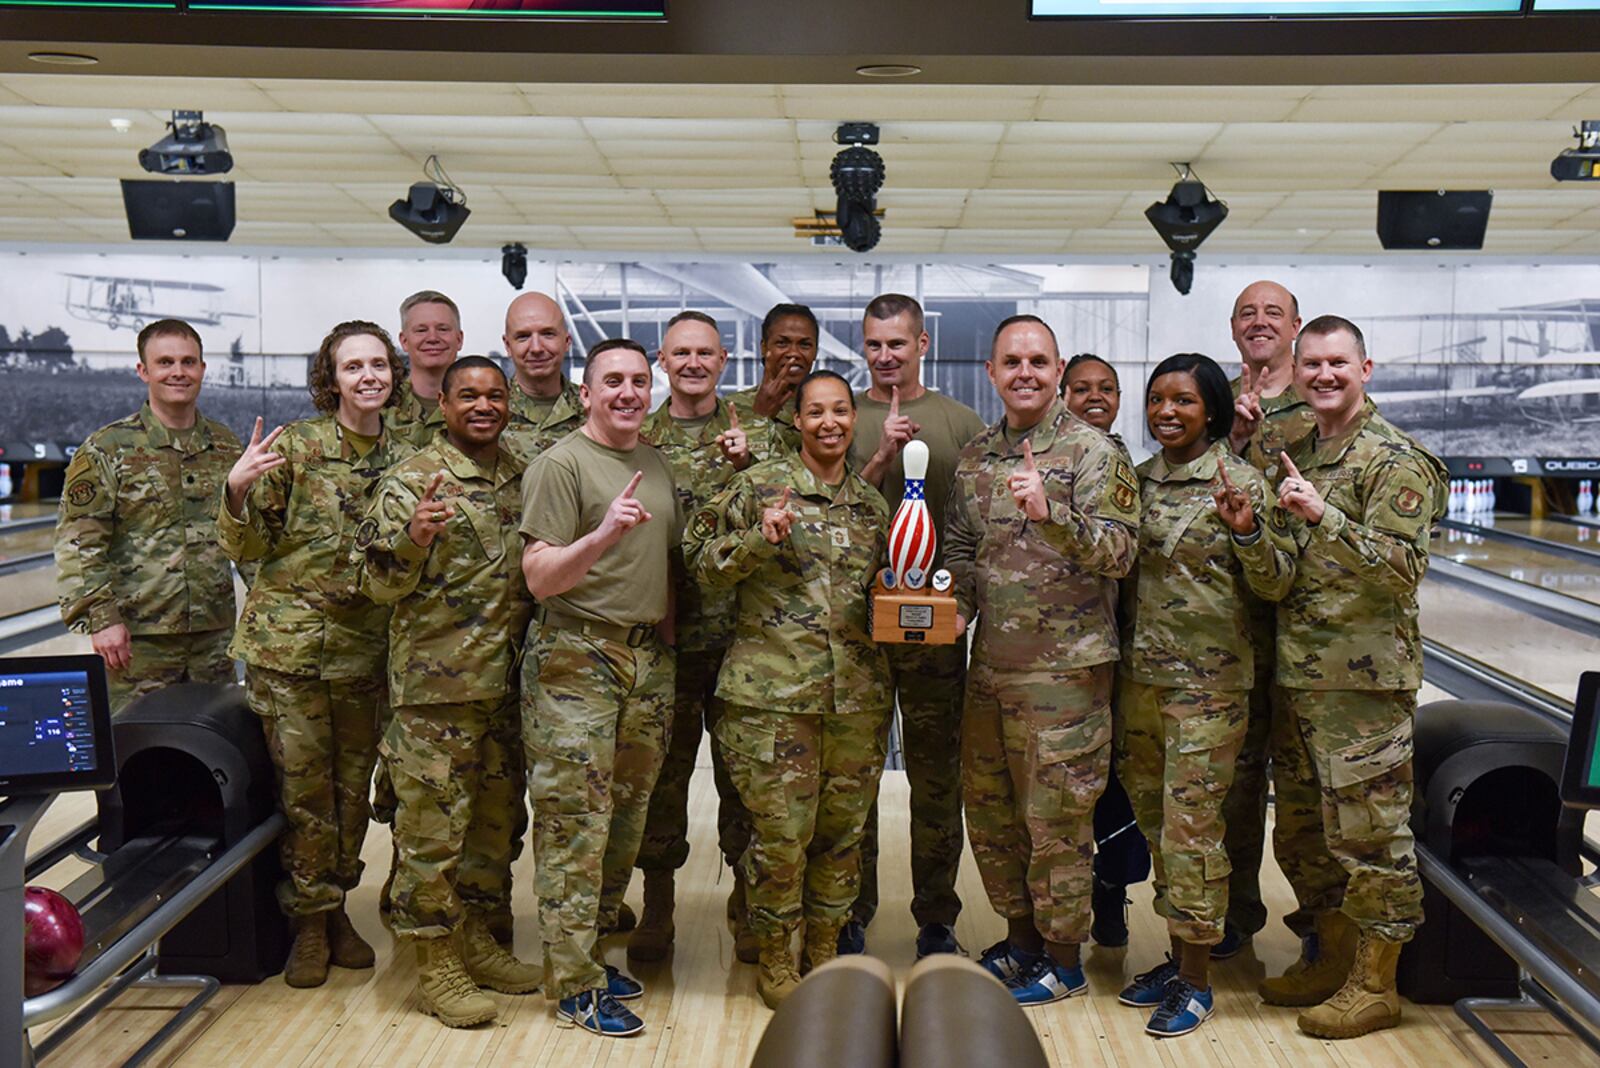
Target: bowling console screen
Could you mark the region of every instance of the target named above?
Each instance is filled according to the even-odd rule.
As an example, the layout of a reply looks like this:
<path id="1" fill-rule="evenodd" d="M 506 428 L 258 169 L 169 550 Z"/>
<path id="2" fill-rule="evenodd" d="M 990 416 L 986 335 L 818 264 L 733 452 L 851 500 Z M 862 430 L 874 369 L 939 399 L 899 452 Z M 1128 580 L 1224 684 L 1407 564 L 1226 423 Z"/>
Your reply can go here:
<path id="1" fill-rule="evenodd" d="M 112 756 L 110 718 L 103 668 L 95 656 L 0 658 L 0 796 L 99 788 L 113 784 L 116 764 Z"/>
<path id="2" fill-rule="evenodd" d="M 1600 671 L 1588 671 L 1581 674 L 1561 784 L 1562 800 L 1571 807 L 1600 808 Z"/>

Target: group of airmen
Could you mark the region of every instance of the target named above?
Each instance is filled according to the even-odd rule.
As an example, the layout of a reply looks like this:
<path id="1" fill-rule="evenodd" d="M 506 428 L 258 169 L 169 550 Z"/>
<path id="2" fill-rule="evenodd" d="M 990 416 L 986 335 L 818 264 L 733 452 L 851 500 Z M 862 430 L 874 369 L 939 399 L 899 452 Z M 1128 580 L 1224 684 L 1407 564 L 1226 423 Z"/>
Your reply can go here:
<path id="1" fill-rule="evenodd" d="M 717 389 L 728 359 L 716 321 L 694 310 L 673 317 L 654 356 L 626 338 L 592 346 L 577 384 L 564 375 L 571 341 L 561 307 L 544 294 L 522 293 L 508 306 L 503 341 L 513 370 L 467 355 L 457 305 L 433 290 L 401 303 L 399 350 L 377 323 L 341 322 L 324 339 L 308 374 L 316 416 L 240 441 L 197 409 L 205 365 L 193 327 L 165 319 L 140 331 L 137 372 L 150 391 L 141 411 L 91 434 L 66 469 L 56 544 L 63 616 L 105 659 L 115 707 L 178 681 L 233 683 L 237 658 L 273 757 L 287 827 L 279 901 L 294 930 L 285 981 L 305 988 L 376 958 L 345 912 L 371 818 L 392 824 L 393 860 L 379 903 L 391 932 L 416 947 L 419 1007 L 453 1027 L 489 1022 L 501 993 L 547 992 L 559 1021 L 606 1037 L 638 1033 L 641 982 L 604 960 L 604 937 L 626 931 L 631 961 L 661 961 L 673 948 L 675 875 L 688 859 L 688 786 L 704 732 L 711 736 L 719 850 L 734 876 L 726 909 L 739 961 L 756 965 L 759 996 L 775 1008 L 813 967 L 864 947 L 877 893 L 878 784 L 897 707 L 910 790 L 911 873 L 918 956 L 954 951 L 963 819 L 987 896 L 1008 930 L 979 960 L 1025 1006 L 1086 992 L 1081 945 L 1127 937 L 1121 899 L 1129 865 L 1101 863 L 1141 833 L 1171 953 L 1120 992 L 1158 1037 L 1192 1032 L 1213 1012 L 1209 962 L 1237 951 L 1267 920 L 1259 888 L 1269 771 L 1277 799 L 1273 850 L 1295 893 L 1302 957 L 1259 990 L 1269 1004 L 1300 1006 L 1303 1031 L 1346 1038 L 1398 1023 L 1395 961 L 1423 917 L 1410 833 L 1411 727 L 1421 669 L 1416 594 L 1446 491 L 1441 463 L 1385 420 L 1364 392 L 1373 367 L 1357 325 L 1332 315 L 1302 325 L 1296 298 L 1278 283 L 1257 281 L 1238 295 L 1230 322 L 1244 370 L 1232 383 L 1208 356 L 1182 352 L 1157 365 L 1143 396 L 1156 453 L 1136 468 L 1113 428 L 1122 399 L 1115 369 L 1094 355 L 1064 360 L 1050 326 L 1029 314 L 999 323 L 985 367 L 1005 413 L 993 426 L 922 379 L 929 339 L 917 300 L 884 293 L 863 310 L 864 392 L 815 365 L 820 328 L 805 305 L 778 304 L 762 322 L 760 385 L 724 396 Z M 900 450 L 915 438 L 929 447 L 926 493 L 964 637 L 952 646 L 874 643 L 867 594 L 885 561 L 889 520 L 906 490 Z M 531 825 L 542 961 L 512 955 L 512 867 Z M 643 871 L 643 915 L 622 902 L 634 867 Z M 232 563 L 249 584 L 236 624 Z M 670 395 L 650 411 L 654 370 Z"/>

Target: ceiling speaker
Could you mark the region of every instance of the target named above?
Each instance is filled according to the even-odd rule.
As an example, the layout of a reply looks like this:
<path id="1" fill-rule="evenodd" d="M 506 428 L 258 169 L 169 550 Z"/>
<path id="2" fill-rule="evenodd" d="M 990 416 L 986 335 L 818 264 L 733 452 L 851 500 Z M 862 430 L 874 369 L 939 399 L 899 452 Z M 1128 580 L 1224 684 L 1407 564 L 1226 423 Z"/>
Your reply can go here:
<path id="1" fill-rule="evenodd" d="M 121 184 L 131 238 L 137 240 L 227 241 L 235 226 L 235 185 L 229 182 L 123 179 Z"/>
<path id="2" fill-rule="evenodd" d="M 1376 229 L 1382 246 L 1388 250 L 1481 250 L 1493 195 L 1491 191 L 1380 191 Z"/>

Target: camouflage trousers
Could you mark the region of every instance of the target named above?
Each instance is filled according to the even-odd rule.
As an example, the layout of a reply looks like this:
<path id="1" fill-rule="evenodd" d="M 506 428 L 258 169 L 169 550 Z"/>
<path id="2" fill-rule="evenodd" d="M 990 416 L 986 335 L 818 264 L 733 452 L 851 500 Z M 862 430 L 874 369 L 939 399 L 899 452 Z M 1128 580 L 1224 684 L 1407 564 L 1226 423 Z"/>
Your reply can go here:
<path id="1" fill-rule="evenodd" d="M 347 891 L 357 886 L 363 867 L 360 856 L 370 819 L 367 789 L 377 757 L 377 725 L 387 703 L 387 688 L 384 678 L 325 679 L 292 675 L 248 664 L 246 675 L 246 697 L 251 710 L 260 718 L 275 767 L 280 803 L 289 827 L 279 843 L 286 879 L 277 886 L 278 903 L 286 915 L 303 915 L 339 908 Z"/>
<path id="2" fill-rule="evenodd" d="M 954 924 L 962 906 L 954 886 L 963 848 L 959 736 L 966 669 L 966 641 L 944 646 L 888 645 L 887 649 L 900 716 L 902 749 L 910 792 L 912 913 L 918 926 L 930 923 Z M 861 890 L 851 914 L 864 925 L 870 923 L 878 907 L 878 810 L 875 802 L 868 816 L 861 851 Z"/>
<path id="3" fill-rule="evenodd" d="M 1272 681 L 1273 663 L 1269 656 L 1264 658 L 1258 648 L 1255 684 L 1249 692 L 1246 729 L 1235 766 L 1233 782 L 1222 805 L 1225 824 L 1224 845 L 1233 866 L 1229 881 L 1227 921 L 1243 934 L 1252 935 L 1266 927 L 1267 913 L 1259 882 L 1265 847 L 1271 725 L 1280 697 Z M 1284 920 L 1299 935 L 1311 931 L 1310 921 L 1296 912 Z"/>
<path id="4" fill-rule="evenodd" d="M 969 668 L 961 734 L 963 798 L 974 855 L 991 905 L 1003 918 L 1020 919 L 1031 916 L 1042 937 L 1054 943 L 1083 943 L 1089 932 L 1093 848 L 1092 811 L 1105 783 L 1110 763 L 1112 731 L 1111 697 L 1114 663 L 1063 672 L 1001 670 L 974 661 Z"/>
<path id="5" fill-rule="evenodd" d="M 187 682 L 229 684 L 237 682 L 236 664 L 227 651 L 233 634 L 231 627 L 214 630 L 183 634 L 133 635 L 130 641 L 130 665 L 120 672 L 107 671 L 109 702 L 114 713 L 119 712 L 134 699 L 167 686 Z"/>
<path id="6" fill-rule="evenodd" d="M 1274 723 L 1272 756 L 1276 814 L 1273 848 L 1303 912 L 1310 916 L 1336 908 L 1386 941 L 1406 942 L 1422 921 L 1422 891 L 1409 824 L 1413 788 L 1412 767 L 1415 691 L 1320 691 L 1283 689 L 1282 715 Z"/>
<path id="7" fill-rule="evenodd" d="M 397 860 L 391 895 L 393 932 L 400 937 L 432 938 L 446 936 L 461 925 L 466 909 L 488 913 L 510 900 L 512 841 L 523 799 L 520 790 L 521 748 L 514 695 L 470 702 L 395 706 L 380 748 L 391 775 L 397 802 L 393 831 Z"/>
<path id="8" fill-rule="evenodd" d="M 730 773 L 749 812 L 753 835 L 742 860 L 752 930 L 776 937 L 797 928 L 800 920 L 837 928 L 846 919 L 859 889 L 861 840 L 868 811 L 875 803 L 886 753 L 888 718 L 880 715 L 790 714 L 729 704 L 717 728 L 727 756 Z"/>
<path id="9" fill-rule="evenodd" d="M 718 797 L 717 829 L 719 850 L 729 867 L 737 864 L 750 840 L 749 819 L 727 770 L 723 748 L 714 731 L 722 710 L 722 702 L 713 695 L 726 649 L 678 651 L 673 712 L 668 729 L 664 759 L 650 799 L 636 866 L 642 870 L 676 870 L 688 862 L 688 790 L 700 749 L 702 730 L 711 735 L 712 771 Z"/>
<path id="10" fill-rule="evenodd" d="M 605 986 L 605 974 L 597 958 L 599 933 L 612 930 L 640 847 L 651 793 L 660 769 L 674 694 L 675 652 L 652 637 L 640 648 L 535 623 L 523 663 L 521 717 L 532 807 L 540 922 L 546 958 L 546 995 L 555 1000 Z"/>
<path id="11" fill-rule="evenodd" d="M 1249 692 L 1207 691 L 1147 685 L 1125 678 L 1119 680 L 1116 731 L 1117 771 L 1131 801 L 1140 829 L 1149 843 L 1154 868 L 1155 912 L 1166 918 L 1169 934 L 1187 943 L 1209 945 L 1221 941 L 1229 905 L 1230 858 L 1225 848 L 1224 800 L 1234 779 L 1236 759 L 1247 730 Z"/>

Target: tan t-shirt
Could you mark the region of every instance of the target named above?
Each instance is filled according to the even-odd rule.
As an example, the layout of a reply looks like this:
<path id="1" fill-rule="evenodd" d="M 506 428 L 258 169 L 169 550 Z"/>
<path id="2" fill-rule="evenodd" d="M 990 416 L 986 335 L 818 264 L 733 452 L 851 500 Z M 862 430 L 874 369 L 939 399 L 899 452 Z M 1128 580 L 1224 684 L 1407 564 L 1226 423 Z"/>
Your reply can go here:
<path id="1" fill-rule="evenodd" d="M 921 427 L 915 438 L 926 443 L 929 450 L 929 462 L 924 496 L 939 539 L 934 566 L 942 566 L 946 508 L 961 451 L 969 441 L 987 428 L 981 417 L 967 406 L 941 393 L 929 390 L 914 400 L 900 402 L 900 413 Z M 859 472 L 863 469 L 880 444 L 890 406 L 863 393 L 857 394 L 858 412 L 849 458 L 850 465 Z M 892 515 L 898 508 L 904 493 L 903 461 L 897 458 L 884 474 L 880 489 Z"/>
<path id="2" fill-rule="evenodd" d="M 548 608 L 583 618 L 619 625 L 659 622 L 667 614 L 671 559 L 677 555 L 683 526 L 683 516 L 670 467 L 654 448 L 641 442 L 633 450 L 623 451 L 602 446 L 580 431 L 571 434 L 538 456 L 528 467 L 522 482 L 522 521 L 519 530 L 528 542 L 538 540 L 553 546 L 567 546 L 599 527 L 610 505 L 637 472 L 644 473 L 635 495 L 653 518 L 627 532 L 618 543 L 606 550 L 572 590 L 544 602 Z"/>

